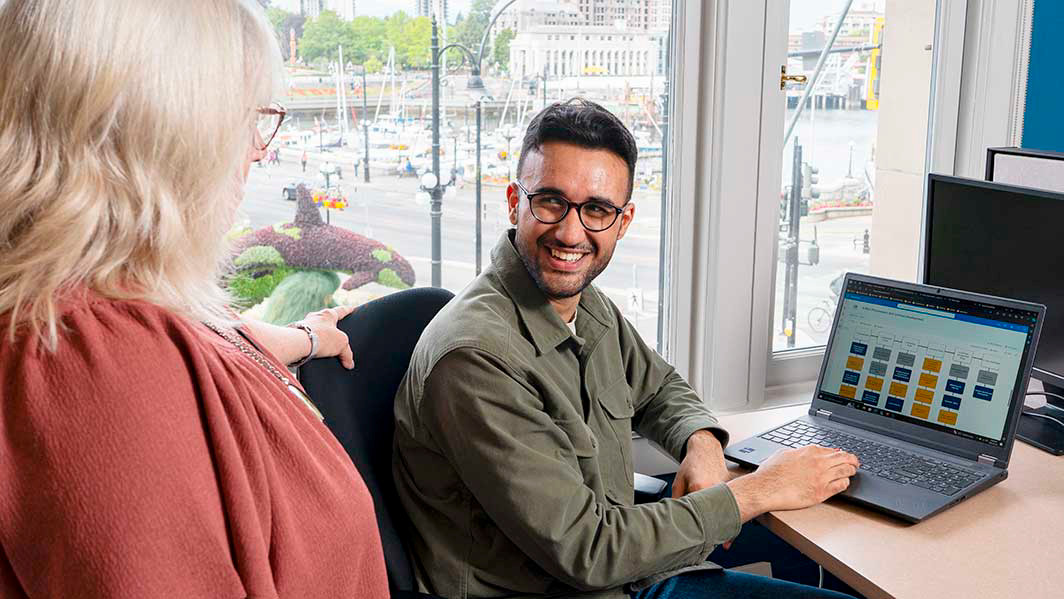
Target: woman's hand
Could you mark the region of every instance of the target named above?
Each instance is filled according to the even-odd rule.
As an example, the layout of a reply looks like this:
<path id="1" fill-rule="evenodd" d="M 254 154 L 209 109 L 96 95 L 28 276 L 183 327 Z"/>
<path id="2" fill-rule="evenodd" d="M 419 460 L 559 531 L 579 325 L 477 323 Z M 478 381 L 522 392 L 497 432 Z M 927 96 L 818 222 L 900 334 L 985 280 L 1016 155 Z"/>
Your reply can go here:
<path id="1" fill-rule="evenodd" d="M 353 355 L 347 335 L 337 328 L 337 322 L 357 309 L 349 306 L 341 306 L 310 313 L 301 321 L 309 326 L 318 337 L 318 346 L 314 358 L 338 356 L 343 366 L 349 370 L 354 368 Z M 307 333 L 301 329 L 270 324 L 251 318 L 242 318 L 245 325 L 267 350 L 275 355 L 285 364 L 292 364 L 298 362 L 308 355 L 311 345 Z"/>
<path id="2" fill-rule="evenodd" d="M 325 309 L 310 313 L 301 321 L 310 326 L 318 337 L 319 343 L 315 358 L 338 356 L 343 366 L 348 369 L 353 369 L 354 365 L 353 353 L 351 349 L 347 335 L 338 329 L 337 325 L 339 321 L 353 312 L 358 307 L 350 306 L 340 306 L 333 308 Z"/>

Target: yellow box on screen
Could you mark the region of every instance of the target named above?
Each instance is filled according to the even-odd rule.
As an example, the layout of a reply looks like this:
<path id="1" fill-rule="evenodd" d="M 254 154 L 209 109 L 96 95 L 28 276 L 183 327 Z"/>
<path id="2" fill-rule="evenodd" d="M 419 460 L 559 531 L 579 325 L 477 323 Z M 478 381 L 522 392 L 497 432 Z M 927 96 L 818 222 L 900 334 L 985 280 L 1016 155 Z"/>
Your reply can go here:
<path id="1" fill-rule="evenodd" d="M 921 402 L 927 404 L 931 404 L 934 396 L 933 391 L 923 388 L 918 388 L 915 393 L 914 399 L 918 402 Z"/>
<path id="2" fill-rule="evenodd" d="M 937 420 L 941 423 L 953 426 L 956 426 L 958 414 L 959 413 L 945 410 L 940 410 L 938 416 Z"/>
<path id="3" fill-rule="evenodd" d="M 922 373 L 919 378 L 919 385 L 926 387 L 933 388 L 937 387 L 938 381 L 938 377 L 932 374 L 926 373 Z"/>

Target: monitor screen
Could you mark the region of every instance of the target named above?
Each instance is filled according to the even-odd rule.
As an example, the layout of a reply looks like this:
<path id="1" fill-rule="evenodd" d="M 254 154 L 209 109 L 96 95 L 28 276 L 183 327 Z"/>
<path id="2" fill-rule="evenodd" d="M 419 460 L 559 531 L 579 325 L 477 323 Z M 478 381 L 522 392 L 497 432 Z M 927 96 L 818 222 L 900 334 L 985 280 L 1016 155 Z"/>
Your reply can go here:
<path id="1" fill-rule="evenodd" d="M 1035 359 L 1033 377 L 1057 385 L 1064 385 L 1064 240 L 1064 195 L 1008 185 L 935 175 L 929 175 L 924 256 L 924 282 L 933 285 L 1040 303 L 1048 306 Z"/>
<path id="2" fill-rule="evenodd" d="M 1034 339 L 1038 312 L 851 279 L 843 292 L 820 383 L 818 398 L 1003 448 L 1010 409 L 1016 386 L 1022 381 L 1026 355 Z"/>

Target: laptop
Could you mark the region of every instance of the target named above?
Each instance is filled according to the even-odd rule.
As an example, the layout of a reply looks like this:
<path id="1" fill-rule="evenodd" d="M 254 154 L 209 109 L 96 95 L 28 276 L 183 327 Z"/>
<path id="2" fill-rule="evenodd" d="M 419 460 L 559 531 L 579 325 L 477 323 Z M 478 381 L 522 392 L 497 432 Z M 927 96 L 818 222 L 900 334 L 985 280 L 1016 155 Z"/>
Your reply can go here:
<path id="1" fill-rule="evenodd" d="M 1016 430 L 1046 309 L 1043 305 L 850 273 L 845 278 L 812 403 L 806 416 L 729 446 L 724 455 L 739 464 L 755 467 L 781 449 L 815 445 L 841 448 L 856 454 L 862 466 L 841 497 L 916 523 L 1005 479 Z"/>

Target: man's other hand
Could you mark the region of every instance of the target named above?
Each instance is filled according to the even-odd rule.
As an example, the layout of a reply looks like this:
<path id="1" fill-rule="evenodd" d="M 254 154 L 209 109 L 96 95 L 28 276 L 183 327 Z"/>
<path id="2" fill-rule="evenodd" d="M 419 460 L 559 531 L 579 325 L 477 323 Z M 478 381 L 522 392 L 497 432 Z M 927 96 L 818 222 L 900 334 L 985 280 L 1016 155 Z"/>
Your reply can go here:
<path id="1" fill-rule="evenodd" d="M 722 446 L 716 437 L 706 429 L 695 432 L 689 437 L 684 458 L 676 474 L 673 484 L 672 498 L 678 498 L 692 492 L 711 487 L 727 480 L 728 474 L 724 459 Z"/>
<path id="2" fill-rule="evenodd" d="M 848 452 L 816 446 L 808 446 L 802 448 L 779 451 L 763 463 L 756 472 L 736 479 L 729 483 L 739 505 L 742 522 L 768 511 L 801 509 L 817 504 L 849 487 L 850 478 L 857 472 L 859 465 L 857 458 Z"/>
<path id="3" fill-rule="evenodd" d="M 692 492 L 712 487 L 728 479 L 728 471 L 724 460 L 723 449 L 718 439 L 709 430 L 698 430 L 690 436 L 686 445 L 686 453 L 674 479 L 672 497 L 678 498 Z M 730 549 L 731 541 L 722 544 L 725 549 Z"/>

